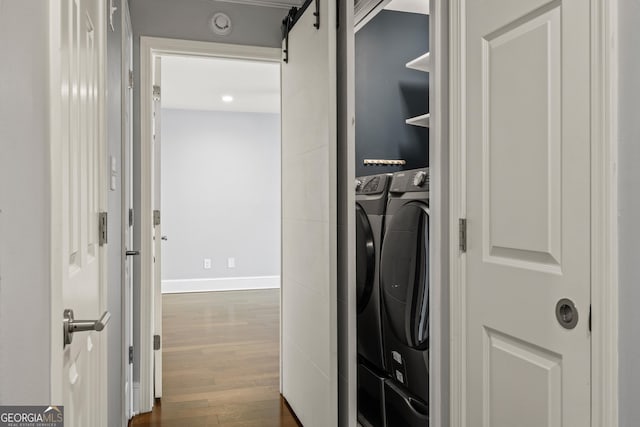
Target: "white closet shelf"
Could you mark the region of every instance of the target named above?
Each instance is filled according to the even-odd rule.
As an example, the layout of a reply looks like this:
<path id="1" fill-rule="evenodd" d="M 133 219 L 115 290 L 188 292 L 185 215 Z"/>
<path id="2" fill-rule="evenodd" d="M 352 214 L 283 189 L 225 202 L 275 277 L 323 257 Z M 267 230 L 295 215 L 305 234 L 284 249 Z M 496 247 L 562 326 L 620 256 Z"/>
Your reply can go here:
<path id="1" fill-rule="evenodd" d="M 417 70 L 425 72 L 429 72 L 431 63 L 430 58 L 430 53 L 428 52 L 419 57 L 407 63 L 406 66 L 408 68 Z"/>
<path id="2" fill-rule="evenodd" d="M 429 123 L 430 115 L 429 113 L 407 119 L 406 120 L 406 124 L 423 127 L 429 127 Z"/>

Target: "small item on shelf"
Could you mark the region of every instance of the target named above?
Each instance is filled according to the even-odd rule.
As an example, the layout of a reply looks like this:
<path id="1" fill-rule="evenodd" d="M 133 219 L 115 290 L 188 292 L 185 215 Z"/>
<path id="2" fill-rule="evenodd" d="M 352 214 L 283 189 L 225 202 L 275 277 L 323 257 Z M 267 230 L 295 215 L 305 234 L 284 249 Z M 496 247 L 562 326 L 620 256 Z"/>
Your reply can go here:
<path id="1" fill-rule="evenodd" d="M 366 166 L 401 166 L 406 164 L 406 161 L 401 159 L 396 160 L 382 159 L 364 159 L 362 163 Z"/>

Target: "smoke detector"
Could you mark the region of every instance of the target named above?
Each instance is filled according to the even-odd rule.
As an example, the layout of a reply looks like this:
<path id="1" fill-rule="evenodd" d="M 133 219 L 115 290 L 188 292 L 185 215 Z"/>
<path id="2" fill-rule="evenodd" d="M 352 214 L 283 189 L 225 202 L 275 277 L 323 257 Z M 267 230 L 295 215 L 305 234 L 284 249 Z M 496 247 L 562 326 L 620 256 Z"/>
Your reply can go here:
<path id="1" fill-rule="evenodd" d="M 214 14 L 210 20 L 210 26 L 213 32 L 218 35 L 224 36 L 228 35 L 231 31 L 232 27 L 231 20 L 227 14 L 220 12 Z"/>

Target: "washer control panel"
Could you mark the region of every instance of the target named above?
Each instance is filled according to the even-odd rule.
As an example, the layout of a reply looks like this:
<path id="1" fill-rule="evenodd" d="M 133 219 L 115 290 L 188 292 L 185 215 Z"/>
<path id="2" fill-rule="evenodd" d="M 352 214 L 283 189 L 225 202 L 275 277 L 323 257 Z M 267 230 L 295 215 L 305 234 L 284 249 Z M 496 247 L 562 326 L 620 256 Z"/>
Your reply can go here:
<path id="1" fill-rule="evenodd" d="M 393 177 L 390 188 L 390 192 L 400 193 L 407 192 L 429 191 L 429 167 L 420 169 L 398 172 L 393 175 Z"/>

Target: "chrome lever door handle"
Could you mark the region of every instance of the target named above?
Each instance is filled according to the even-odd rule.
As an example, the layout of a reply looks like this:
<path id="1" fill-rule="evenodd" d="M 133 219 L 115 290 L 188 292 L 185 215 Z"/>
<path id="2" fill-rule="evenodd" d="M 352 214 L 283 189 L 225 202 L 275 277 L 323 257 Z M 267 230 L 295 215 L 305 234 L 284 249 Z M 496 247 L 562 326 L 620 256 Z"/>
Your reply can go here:
<path id="1" fill-rule="evenodd" d="M 135 256 L 140 255 L 140 251 L 136 250 L 127 250 L 125 253 L 126 256 Z"/>
<path id="2" fill-rule="evenodd" d="M 111 316 L 109 312 L 105 311 L 99 320 L 75 320 L 73 310 L 65 308 L 63 316 L 63 329 L 64 345 L 71 344 L 74 332 L 93 331 L 101 331 L 105 328 L 109 321 Z"/>

